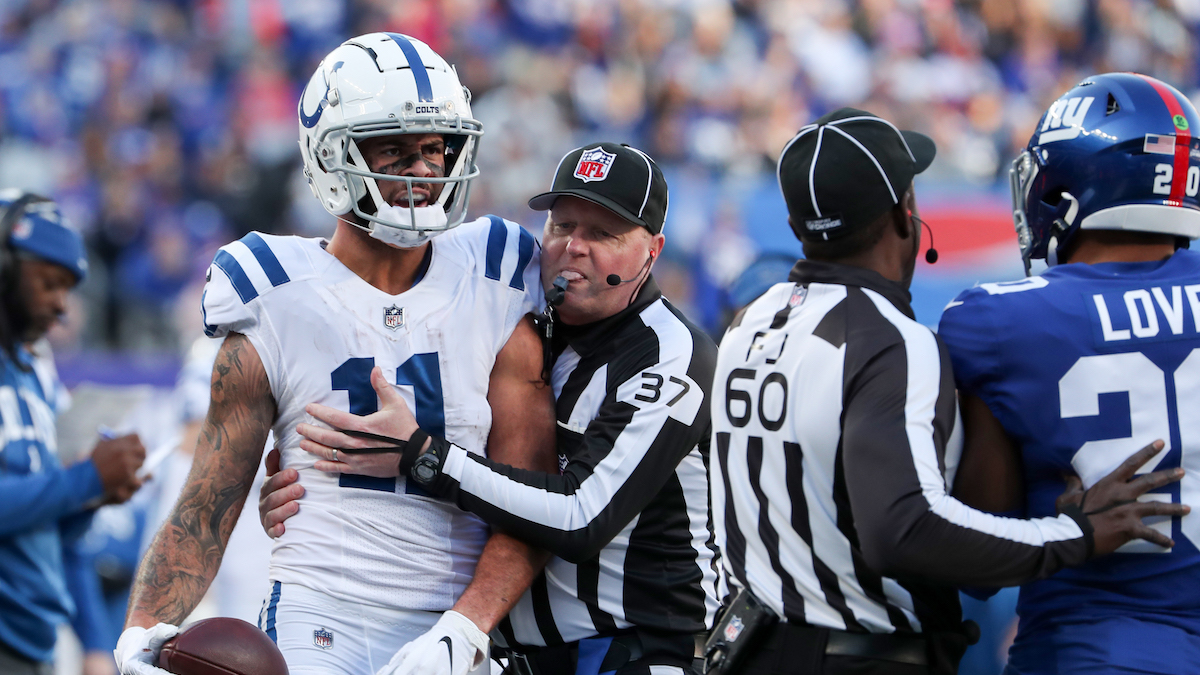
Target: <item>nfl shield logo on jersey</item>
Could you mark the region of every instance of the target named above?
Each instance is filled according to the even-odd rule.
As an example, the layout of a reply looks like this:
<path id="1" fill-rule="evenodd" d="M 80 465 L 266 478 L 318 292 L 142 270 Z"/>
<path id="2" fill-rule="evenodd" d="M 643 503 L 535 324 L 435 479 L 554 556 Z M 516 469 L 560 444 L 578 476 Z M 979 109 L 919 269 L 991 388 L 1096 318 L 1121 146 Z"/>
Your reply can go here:
<path id="1" fill-rule="evenodd" d="M 403 326 L 405 321 L 404 309 L 395 305 L 384 309 L 383 322 L 385 327 L 392 330 L 396 330 Z"/>
<path id="2" fill-rule="evenodd" d="M 724 630 L 724 637 L 729 642 L 735 642 L 744 628 L 744 623 L 738 616 L 734 616 Z"/>
<path id="3" fill-rule="evenodd" d="M 313 641 L 315 646 L 327 650 L 332 648 L 333 644 L 333 633 L 325 628 L 321 627 L 313 631 Z"/>
<path id="4" fill-rule="evenodd" d="M 794 307 L 803 303 L 806 297 L 808 290 L 807 286 L 803 286 L 797 285 L 794 289 L 788 303 L 788 307 Z"/>
<path id="5" fill-rule="evenodd" d="M 600 181 L 607 179 L 611 167 L 616 158 L 616 154 L 605 152 L 600 146 L 583 152 L 574 171 L 574 176 L 585 182 Z"/>

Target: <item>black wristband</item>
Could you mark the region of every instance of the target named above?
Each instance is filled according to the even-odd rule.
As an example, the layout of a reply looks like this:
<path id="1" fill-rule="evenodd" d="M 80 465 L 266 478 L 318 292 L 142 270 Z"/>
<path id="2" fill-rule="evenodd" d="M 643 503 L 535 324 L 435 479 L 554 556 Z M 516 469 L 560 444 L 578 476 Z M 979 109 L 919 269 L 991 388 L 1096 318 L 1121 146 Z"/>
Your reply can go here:
<path id="1" fill-rule="evenodd" d="M 447 440 L 439 437 L 430 437 L 430 446 L 427 452 L 419 456 L 409 473 L 410 477 L 419 484 L 438 494 L 440 488 L 445 487 L 443 478 L 442 469 L 451 445 Z"/>
<path id="2" fill-rule="evenodd" d="M 399 462 L 399 476 L 406 476 L 418 457 L 421 453 L 421 449 L 429 435 L 425 431 L 418 427 L 413 433 L 408 440 Z"/>
<path id="3" fill-rule="evenodd" d="M 1093 558 L 1095 545 L 1094 540 L 1094 529 L 1088 517 L 1079 506 L 1071 504 L 1065 507 L 1060 512 L 1072 518 L 1080 528 L 1084 536 L 1087 552 L 1086 558 L 1089 559 Z"/>

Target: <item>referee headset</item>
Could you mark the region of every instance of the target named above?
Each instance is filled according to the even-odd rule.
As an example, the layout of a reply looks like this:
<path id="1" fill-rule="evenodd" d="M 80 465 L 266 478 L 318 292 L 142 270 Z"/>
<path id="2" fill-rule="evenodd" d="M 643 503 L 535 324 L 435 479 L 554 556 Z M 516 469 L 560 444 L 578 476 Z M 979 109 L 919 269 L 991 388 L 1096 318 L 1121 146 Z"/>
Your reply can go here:
<path id="1" fill-rule="evenodd" d="M 939 255 L 937 251 L 934 247 L 933 231 L 929 224 L 913 213 L 912 209 L 906 209 L 911 223 L 916 227 L 923 227 L 929 233 L 929 247 L 925 255 L 925 259 L 928 264 L 933 264 L 937 262 Z"/>

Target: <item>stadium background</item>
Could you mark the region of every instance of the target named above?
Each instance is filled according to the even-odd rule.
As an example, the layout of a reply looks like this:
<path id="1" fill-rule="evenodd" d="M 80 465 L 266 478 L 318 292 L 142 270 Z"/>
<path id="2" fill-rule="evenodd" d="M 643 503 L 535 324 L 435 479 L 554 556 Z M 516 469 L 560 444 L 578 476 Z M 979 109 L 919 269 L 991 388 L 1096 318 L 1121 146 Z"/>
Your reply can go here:
<path id="1" fill-rule="evenodd" d="M 865 108 L 936 139 L 939 157 L 918 180 L 919 205 L 934 231 L 942 260 L 933 268 L 921 261 L 912 289 L 918 320 L 935 326 L 944 304 L 967 285 L 1022 276 L 1009 214 L 1007 165 L 1054 97 L 1090 73 L 1132 69 L 1170 82 L 1195 100 L 1200 92 L 1196 31 L 1200 23 L 1199 0 L 168 0 L 0 0 L 0 186 L 28 188 L 57 198 L 88 242 L 92 273 L 73 301 L 66 323 L 50 335 L 62 377 L 77 401 L 63 421 L 61 448 L 68 458 L 88 446 L 97 421 L 144 430 L 149 448 L 175 433 L 172 390 L 186 351 L 200 332 L 199 293 L 215 249 L 251 230 L 328 236 L 333 224 L 304 184 L 297 147 L 296 100 L 321 57 L 349 35 L 396 30 L 423 40 L 457 66 L 485 128 L 470 213 L 496 213 L 540 232 L 541 217 L 525 208 L 526 198 L 543 189 L 563 152 L 591 140 L 620 140 L 647 150 L 663 167 L 671 187 L 667 248 L 654 270 L 668 297 L 717 337 L 733 304 L 766 278 L 782 279 L 787 262 L 762 266 L 762 274 L 734 283 L 756 257 L 793 258 L 799 254 L 774 177 L 774 158 L 799 126 L 843 104 Z M 996 645 L 975 649 L 963 672 L 991 672 Z M 1010 612 L 1008 592 L 980 611 Z"/>

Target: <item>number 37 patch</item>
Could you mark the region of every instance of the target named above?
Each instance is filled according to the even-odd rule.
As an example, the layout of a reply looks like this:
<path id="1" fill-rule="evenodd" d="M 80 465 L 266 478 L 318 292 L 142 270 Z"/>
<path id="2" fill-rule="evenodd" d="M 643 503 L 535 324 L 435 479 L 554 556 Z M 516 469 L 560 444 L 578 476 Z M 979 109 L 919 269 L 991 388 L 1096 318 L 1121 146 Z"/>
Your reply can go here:
<path id="1" fill-rule="evenodd" d="M 704 393 L 700 386 L 686 374 L 678 373 L 659 373 L 652 370 L 646 370 L 624 382 L 618 389 L 616 399 L 640 409 L 645 409 L 657 406 L 665 406 L 669 417 L 689 426 L 693 424 L 703 401 Z"/>

